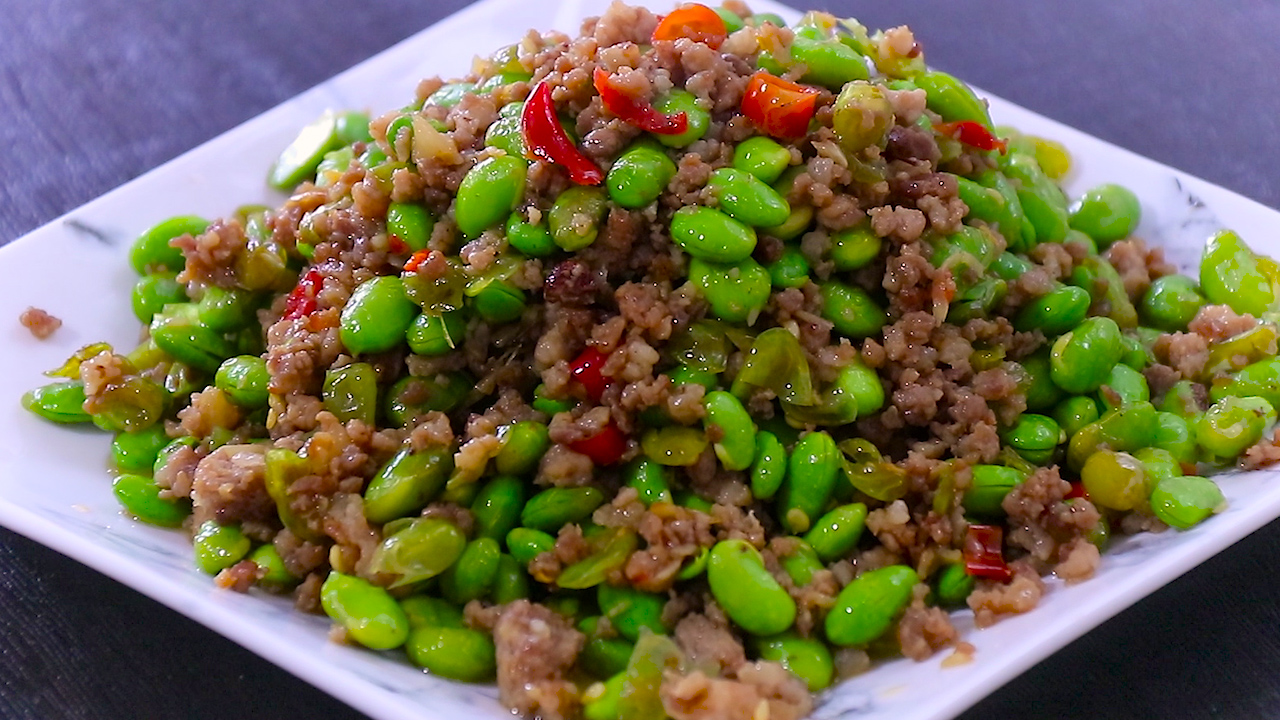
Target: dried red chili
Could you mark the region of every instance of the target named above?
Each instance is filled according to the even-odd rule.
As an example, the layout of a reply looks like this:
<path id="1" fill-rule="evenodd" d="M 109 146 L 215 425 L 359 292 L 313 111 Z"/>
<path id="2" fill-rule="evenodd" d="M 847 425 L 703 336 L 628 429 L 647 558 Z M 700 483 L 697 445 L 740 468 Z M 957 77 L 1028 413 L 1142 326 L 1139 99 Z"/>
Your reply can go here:
<path id="1" fill-rule="evenodd" d="M 521 132 L 529 158 L 558 164 L 566 168 L 572 181 L 581 185 L 598 185 L 604 180 L 604 174 L 594 162 L 580 151 L 561 126 L 553 103 L 550 85 L 544 80 L 538 84 L 530 95 L 521 113 Z"/>
<path id="2" fill-rule="evenodd" d="M 588 400 L 597 404 L 613 379 L 603 374 L 602 369 L 609 356 L 593 347 L 588 347 L 570 364 L 571 376 L 586 389 Z"/>
<path id="3" fill-rule="evenodd" d="M 778 138 L 793 138 L 805 135 L 815 111 L 819 91 L 815 88 L 802 85 L 782 79 L 764 71 L 757 71 L 750 79 L 741 104 L 741 111 L 767 134 Z"/>
<path id="4" fill-rule="evenodd" d="M 1071 488 L 1065 496 L 1066 499 L 1075 498 L 1087 498 L 1088 496 L 1087 491 L 1086 491 L 1082 482 L 1073 482 L 1069 484 Z"/>
<path id="5" fill-rule="evenodd" d="M 662 18 L 651 37 L 652 41 L 672 41 L 682 38 L 688 38 L 708 45 L 713 48 L 718 48 L 727 39 L 728 33 L 723 19 L 712 9 L 704 4 L 690 3 L 681 6 Z"/>
<path id="6" fill-rule="evenodd" d="M 997 526 L 985 525 L 969 525 L 966 532 L 963 554 L 966 572 L 971 576 L 989 578 L 1007 582 L 1013 575 L 1003 556 L 1003 529 Z"/>
<path id="7" fill-rule="evenodd" d="M 416 272 L 421 266 L 430 256 L 433 251 L 429 249 L 423 249 L 414 253 L 405 264 L 404 269 L 407 272 Z"/>
<path id="8" fill-rule="evenodd" d="M 610 422 L 596 435 L 568 444 L 569 449 L 589 457 L 595 465 L 601 466 L 613 465 L 620 461 L 627 448 L 627 438 L 617 426 Z"/>
<path id="9" fill-rule="evenodd" d="M 322 287 L 323 279 L 318 266 L 312 266 L 301 276 L 296 286 L 289 294 L 286 299 L 284 319 L 295 319 L 309 315 L 315 311 L 317 307 L 316 298 Z"/>
<path id="10" fill-rule="evenodd" d="M 997 150 L 1002 154 L 1007 152 L 1007 143 L 996 136 L 982 124 L 974 121 L 964 120 L 965 121 L 944 122 L 936 123 L 933 127 L 938 133 L 952 137 L 967 145 L 984 151 Z"/>
<path id="11" fill-rule="evenodd" d="M 662 113 L 647 102 L 637 100 L 614 87 L 610 81 L 612 75 L 598 66 L 593 73 L 594 86 L 599 93 L 605 108 L 624 121 L 643 130 L 658 134 L 677 135 L 686 131 L 688 126 L 687 114 L 683 111 L 669 115 Z"/>

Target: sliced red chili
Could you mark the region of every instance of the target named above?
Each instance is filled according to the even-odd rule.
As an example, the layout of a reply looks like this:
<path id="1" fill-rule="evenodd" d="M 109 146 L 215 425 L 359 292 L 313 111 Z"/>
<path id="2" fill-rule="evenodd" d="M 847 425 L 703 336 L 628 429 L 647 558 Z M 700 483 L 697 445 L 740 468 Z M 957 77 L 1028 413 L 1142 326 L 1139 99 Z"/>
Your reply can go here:
<path id="1" fill-rule="evenodd" d="M 627 438 L 617 426 L 610 422 L 597 434 L 579 441 L 568 444 L 569 449 L 589 457 L 595 465 L 601 466 L 613 465 L 620 461 L 627 448 Z"/>
<path id="2" fill-rule="evenodd" d="M 406 252 L 410 249 L 406 242 L 396 235 L 390 234 L 388 237 L 388 249 L 395 254 L 402 254 Z"/>
<path id="3" fill-rule="evenodd" d="M 1087 491 L 1086 491 L 1082 482 L 1072 482 L 1070 485 L 1070 490 L 1066 493 L 1065 498 L 1069 499 L 1072 498 L 1088 498 Z"/>
<path id="4" fill-rule="evenodd" d="M 989 578 L 1006 582 L 1012 577 L 1012 573 L 1003 556 L 1003 530 L 999 526 L 983 525 L 969 525 L 966 532 L 963 554 L 966 572 L 971 576 Z"/>
<path id="5" fill-rule="evenodd" d="M 672 41 L 682 38 L 688 38 L 708 45 L 713 48 L 718 48 L 728 36 L 727 28 L 722 18 L 712 9 L 704 4 L 690 3 L 681 6 L 661 19 L 651 38 L 652 41 Z"/>
<path id="6" fill-rule="evenodd" d="M 414 253 L 405 264 L 404 269 L 407 272 L 416 272 L 421 266 L 430 256 L 433 251 L 429 249 L 423 249 Z"/>
<path id="7" fill-rule="evenodd" d="M 796 138 L 806 134 L 811 120 L 815 112 L 819 91 L 815 88 L 802 85 L 782 79 L 764 71 L 757 71 L 750 79 L 741 104 L 741 110 L 766 134 L 781 138 Z"/>
<path id="8" fill-rule="evenodd" d="M 593 75 L 593 82 L 606 109 L 624 121 L 643 130 L 658 134 L 678 135 L 686 131 L 688 126 L 687 114 L 683 111 L 669 115 L 662 113 L 647 102 L 638 100 L 614 87 L 610 81 L 612 76 L 606 71 L 597 66 Z"/>
<path id="9" fill-rule="evenodd" d="M 1007 152 L 1007 143 L 998 137 L 982 124 L 974 121 L 960 121 L 936 123 L 933 127 L 939 133 L 952 137 L 969 146 L 985 151 L 999 150 L 1002 155 Z"/>
<path id="10" fill-rule="evenodd" d="M 555 110 L 550 85 L 544 80 L 533 90 L 521 113 L 521 132 L 529 158 L 558 164 L 566 168 L 572 181 L 581 185 L 598 185 L 604 180 L 604 174 L 596 164 L 579 150 L 561 126 Z"/>
<path id="11" fill-rule="evenodd" d="M 315 311 L 317 307 L 316 298 L 322 287 L 323 279 L 318 266 L 311 266 L 300 278 L 297 285 L 286 298 L 284 319 L 295 319 L 309 315 Z"/>
<path id="12" fill-rule="evenodd" d="M 570 364 L 571 375 L 586 391 L 589 400 L 597 404 L 611 382 L 612 378 L 604 375 L 602 370 L 609 356 L 593 347 L 588 347 Z"/>

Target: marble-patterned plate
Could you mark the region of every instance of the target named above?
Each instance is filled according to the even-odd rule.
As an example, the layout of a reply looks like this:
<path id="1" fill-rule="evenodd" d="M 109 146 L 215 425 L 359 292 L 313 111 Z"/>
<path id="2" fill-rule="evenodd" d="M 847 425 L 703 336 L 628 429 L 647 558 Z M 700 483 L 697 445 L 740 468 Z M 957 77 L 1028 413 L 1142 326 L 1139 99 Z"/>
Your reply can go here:
<path id="1" fill-rule="evenodd" d="M 84 344 L 102 339 L 127 348 L 139 337 L 128 299 L 133 277 L 124 257 L 129 240 L 158 220 L 177 214 L 225 215 L 241 204 L 283 200 L 264 186 L 264 170 L 298 129 L 325 108 L 366 108 L 379 113 L 402 105 L 422 76 L 462 74 L 475 53 L 510 43 L 530 27 L 575 30 L 581 17 L 602 12 L 608 0 L 567 0 L 553 5 L 516 0 L 483 0 L 358 66 L 0 249 L 0 312 L 4 352 L 0 359 L 0 523 L 105 573 L 221 633 L 377 719 L 508 718 L 491 687 L 461 685 L 425 675 L 399 659 L 329 643 L 326 619 L 296 613 L 285 599 L 220 591 L 192 565 L 190 548 L 182 534 L 143 526 L 123 516 L 112 496 L 106 462 L 109 438 L 103 433 L 54 427 L 19 409 L 22 392 L 45 381 L 41 374 Z M 1122 543 L 1107 555 L 1097 578 L 1069 588 L 1054 584 L 1039 609 L 984 630 L 971 630 L 971 618 L 961 613 L 956 620 L 977 650 L 972 663 L 944 668 L 943 654 L 925 662 L 893 661 L 824 694 L 816 718 L 936 719 L 951 717 L 1050 653 L 1280 514 L 1280 483 L 1272 472 L 1257 472 L 1222 478 L 1230 508 L 1190 532 L 1141 536 Z M 1166 244 L 1176 262 L 1193 267 L 1205 236 L 1228 224 L 1261 251 L 1280 253 L 1275 233 L 1280 214 L 1242 197 L 1100 141 L 994 98 L 991 107 L 997 121 L 1064 142 L 1077 160 L 1068 188 L 1074 193 L 1101 181 L 1119 181 L 1136 190 L 1145 205 L 1141 234 Z M 36 341 L 13 320 L 28 306 L 44 308 L 65 321 L 50 341 Z M 759 0 L 752 4 L 794 19 L 796 11 Z M 657 9 L 670 8 L 669 0 L 646 0 Z"/>

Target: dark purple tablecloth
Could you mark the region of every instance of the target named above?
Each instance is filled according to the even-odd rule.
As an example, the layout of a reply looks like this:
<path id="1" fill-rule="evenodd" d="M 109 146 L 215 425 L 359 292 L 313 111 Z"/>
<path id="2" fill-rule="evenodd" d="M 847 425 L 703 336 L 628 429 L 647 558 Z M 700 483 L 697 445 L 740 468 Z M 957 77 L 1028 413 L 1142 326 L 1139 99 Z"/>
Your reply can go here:
<path id="1" fill-rule="evenodd" d="M 464 5 L 458 0 L 383 0 L 375 3 L 158 0 L 13 0 L 0 15 L 0 243 L 7 242 L 404 38 Z M 1219 3 L 1150 0 L 1054 2 L 923 0 L 912 3 L 832 2 L 828 9 L 880 28 L 907 22 L 923 42 L 930 62 L 1033 110 L 1276 207 L 1280 205 L 1280 95 L 1275 73 L 1280 64 L 1280 5 L 1262 0 Z M 22 537 L 0 530 L 0 718 L 360 718 L 349 708 L 173 611 Z M 1280 630 L 1272 571 L 1280 550 L 1280 526 L 1274 523 L 1062 650 L 981 703 L 964 717 L 1137 718 L 1274 717 L 1280 713 Z"/>

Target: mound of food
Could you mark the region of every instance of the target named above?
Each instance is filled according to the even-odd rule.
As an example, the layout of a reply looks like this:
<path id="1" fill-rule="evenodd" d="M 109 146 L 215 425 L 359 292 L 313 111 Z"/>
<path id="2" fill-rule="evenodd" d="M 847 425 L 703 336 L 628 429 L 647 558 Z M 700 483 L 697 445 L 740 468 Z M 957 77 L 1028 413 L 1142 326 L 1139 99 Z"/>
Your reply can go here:
<path id="1" fill-rule="evenodd" d="M 1223 506 L 1223 493 L 1198 471 L 1273 463 L 1280 451 L 1271 433 L 1280 396 L 1276 316 L 1280 269 L 1226 230 L 1209 240 L 1197 280 L 1180 274 L 1135 232 L 1142 208 L 1132 191 L 1105 184 L 1070 202 L 1058 185 L 1071 161 L 1060 144 L 993 126 L 985 102 L 960 80 L 930 68 L 908 28 L 871 33 L 856 22 L 812 11 L 793 27 L 732 1 L 720 9 L 684 4 L 663 17 L 618 3 L 576 35 L 531 32 L 453 81 L 423 80 L 411 105 L 380 117 L 326 112 L 280 155 L 269 181 L 291 195 L 280 208 L 247 207 L 224 219 L 171 218 L 139 237 L 129 258 L 141 276 L 131 300 L 148 338 L 130 353 L 90 345 L 53 373 L 66 379 L 28 393 L 23 404 L 49 421 L 94 423 L 114 433 L 115 495 L 137 519 L 190 533 L 198 566 L 225 588 L 291 593 L 302 610 L 330 615 L 336 639 L 404 653 L 431 673 L 463 681 L 497 681 L 503 703 L 525 716 L 632 720 L 805 717 L 817 692 L 890 656 L 924 659 L 947 647 L 966 649 L 948 614 L 967 605 L 980 627 L 1036 606 L 1050 572 L 1072 583 L 1092 576 L 1111 535 L 1191 527 Z"/>

